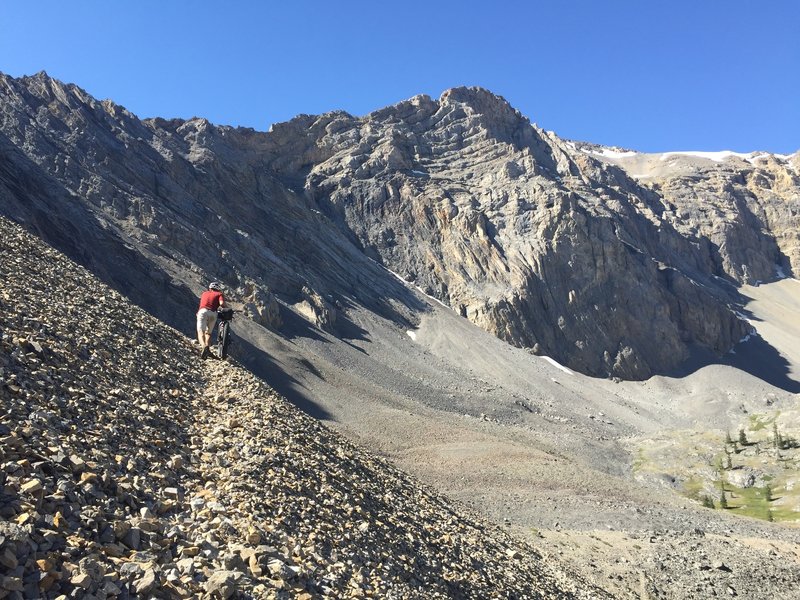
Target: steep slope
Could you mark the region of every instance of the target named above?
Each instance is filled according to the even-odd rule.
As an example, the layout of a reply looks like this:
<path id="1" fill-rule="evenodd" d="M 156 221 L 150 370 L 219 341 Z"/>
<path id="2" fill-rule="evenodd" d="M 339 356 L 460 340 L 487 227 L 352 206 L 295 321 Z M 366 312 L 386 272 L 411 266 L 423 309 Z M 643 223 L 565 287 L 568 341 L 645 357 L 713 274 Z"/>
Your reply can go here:
<path id="1" fill-rule="evenodd" d="M 288 404 L 262 382 L 230 363 L 199 362 L 187 339 L 153 319 L 56 252 L 0 218 L 0 269 L 4 283 L 0 321 L 2 359 L 0 472 L 3 500 L 0 510 L 0 593 L 13 597 L 55 597 L 61 594 L 91 594 L 95 597 L 187 597 L 205 592 L 226 598 L 238 591 L 258 597 L 278 597 L 282 589 L 295 597 L 511 598 L 572 597 L 589 588 L 548 565 L 536 552 L 461 511 L 394 468 L 340 437 Z"/>
<path id="2" fill-rule="evenodd" d="M 29 79 L 0 116 L 11 138 L 0 137 L 0 209 L 41 234 L 160 318 L 190 333 L 196 292 L 207 276 L 223 272 L 236 300 L 246 300 L 253 319 L 236 319 L 236 356 L 297 404 L 431 484 L 560 556 L 569 556 L 585 576 L 620 597 L 687 597 L 726 593 L 732 584 L 740 597 L 771 598 L 800 581 L 795 551 L 798 535 L 789 527 L 736 518 L 726 511 L 710 511 L 674 494 L 666 472 L 658 481 L 633 482 L 628 439 L 695 427 L 721 438 L 748 411 L 755 413 L 768 401 L 776 411 L 796 408 L 797 383 L 780 355 L 753 339 L 725 358 L 733 366 L 708 365 L 681 379 L 658 377 L 639 383 L 587 378 L 490 336 L 364 257 L 364 252 L 377 256 L 355 233 L 365 227 L 332 206 L 327 195 L 314 196 L 313 168 L 335 156 L 334 137 L 364 121 L 339 113 L 297 119 L 266 134 L 212 126 L 202 121 L 147 121 L 141 141 L 127 137 L 122 108 L 88 99 L 79 89 L 40 77 Z M 100 163 L 90 132 L 107 117 L 116 123 L 113 136 L 133 146 Z M 754 355 L 777 371 L 775 379 L 747 366 Z M 78 174 L 52 176 L 59 162 L 79 165 Z M 143 145 L 171 158 L 141 161 Z M 375 113 L 389 124 L 404 105 Z M 724 562 L 733 572 L 710 568 L 709 556 Z M 189 215 L 182 206 L 169 198 L 186 198 Z M 459 248 L 469 258 L 472 240 Z M 213 400 L 216 410 L 237 410 Z M 396 177 L 421 177 L 413 169 Z M 482 126 L 492 127 L 493 108 Z M 402 273 L 402 256 L 392 268 Z M 267 192 L 252 191 L 253 181 Z M 562 142 L 566 155 L 576 150 Z"/>
<path id="3" fill-rule="evenodd" d="M 303 198 L 263 166 L 269 148 L 261 133 L 215 127 L 204 120 L 143 122 L 112 102 L 98 102 L 75 86 L 65 85 L 42 75 L 16 80 L 3 76 L 0 139 L 3 157 L 0 173 L 1 211 L 21 222 L 134 298 L 138 304 L 172 325 L 182 328 L 189 297 L 211 277 L 223 280 L 244 301 L 251 316 L 264 325 L 279 327 L 281 320 L 273 291 L 287 304 L 306 304 L 317 322 L 333 329 L 338 299 L 360 295 L 362 302 L 380 312 L 394 310 L 383 298 L 396 298 L 401 322 L 415 306 L 401 285 L 362 253 Z"/>
<path id="4" fill-rule="evenodd" d="M 500 338 L 554 358 L 587 374 L 639 379 L 677 367 L 697 344 L 719 355 L 729 350 L 750 330 L 731 308 L 740 298 L 722 279 L 735 283 L 773 278 L 777 266 L 787 273 L 796 268 L 797 173 L 785 168 L 778 178 L 760 162 L 716 180 L 712 172 L 677 178 L 668 190 L 644 184 L 591 153 L 534 126 L 500 98 L 482 89 L 451 89 L 437 101 L 423 95 L 357 119 L 344 113 L 299 117 L 266 133 L 213 126 L 203 119 L 141 121 L 122 108 L 40 74 L 30 78 L 3 78 L 0 85 L 3 211 L 42 234 L 124 290 L 133 290 L 139 304 L 178 327 L 180 308 L 208 273 L 223 279 L 247 301 L 254 319 L 274 327 L 280 323 L 277 301 L 304 307 L 314 322 L 341 334 L 351 330 L 346 321 L 336 330 L 336 320 L 354 302 L 400 322 L 415 323 L 422 309 L 393 278 L 364 256 L 374 258 Z M 83 216 L 79 234 L 56 234 L 51 225 Z M 721 194 L 727 210 L 709 210 L 706 197 Z M 691 192 L 687 186 L 707 177 L 708 193 Z M 112 257 L 124 254 L 131 269 L 117 269 Z"/>

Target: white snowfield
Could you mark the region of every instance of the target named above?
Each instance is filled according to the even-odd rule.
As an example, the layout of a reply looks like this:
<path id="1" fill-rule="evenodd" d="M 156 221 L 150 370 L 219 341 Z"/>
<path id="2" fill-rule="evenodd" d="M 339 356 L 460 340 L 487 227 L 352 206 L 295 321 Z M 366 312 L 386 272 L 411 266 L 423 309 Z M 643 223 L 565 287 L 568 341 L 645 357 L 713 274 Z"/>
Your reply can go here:
<path id="1" fill-rule="evenodd" d="M 739 160 L 747 162 L 755 166 L 764 166 L 769 159 L 777 161 L 790 170 L 796 173 L 800 173 L 800 151 L 790 154 L 779 154 L 760 151 L 745 153 L 728 150 L 718 151 L 672 151 L 660 153 L 648 153 L 625 150 L 614 147 L 597 147 L 587 148 L 583 147 L 580 151 L 603 161 L 618 165 L 627 171 L 630 176 L 636 179 L 644 179 L 666 174 L 667 170 L 674 169 L 676 165 L 681 165 L 685 168 L 691 168 L 698 165 L 697 159 L 720 164 L 730 160 Z"/>
<path id="2" fill-rule="evenodd" d="M 771 157 L 781 161 L 788 161 L 799 153 L 789 154 L 782 154 L 759 151 L 747 153 L 736 152 L 731 150 L 715 151 L 672 151 L 660 153 L 646 153 L 634 151 L 625 151 L 603 146 L 600 150 L 581 149 L 583 153 L 610 159 L 620 159 L 636 157 L 659 157 L 662 162 L 672 157 L 687 156 L 701 158 L 717 162 L 723 162 L 730 158 L 738 158 L 753 163 L 758 160 L 764 160 Z"/>
<path id="3" fill-rule="evenodd" d="M 603 148 L 600 151 L 582 150 L 586 153 L 603 157 L 616 159 L 636 156 L 641 154 L 635 151 L 625 151 L 615 150 L 611 148 Z"/>
<path id="4" fill-rule="evenodd" d="M 702 151 L 691 151 L 667 152 L 661 154 L 661 160 L 666 160 L 673 156 L 690 156 L 707 159 L 716 162 L 722 162 L 732 157 L 737 158 L 753 163 L 757 160 L 762 159 L 766 159 L 771 156 L 779 160 L 786 161 L 794 155 L 778 154 L 773 154 L 765 152 L 761 152 L 741 153 L 728 150 L 714 152 Z"/>

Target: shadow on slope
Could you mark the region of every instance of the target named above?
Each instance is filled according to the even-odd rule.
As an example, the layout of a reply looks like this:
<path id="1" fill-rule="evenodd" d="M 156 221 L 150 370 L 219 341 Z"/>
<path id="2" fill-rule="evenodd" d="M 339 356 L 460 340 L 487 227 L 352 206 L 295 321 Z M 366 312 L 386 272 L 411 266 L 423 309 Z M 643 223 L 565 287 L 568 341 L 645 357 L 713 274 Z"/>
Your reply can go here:
<path id="1" fill-rule="evenodd" d="M 2 197 L 0 212 L 92 272 L 105 283 L 115 289 L 160 320 L 192 337 L 194 333 L 193 313 L 196 302 L 195 294 L 183 284 L 178 284 L 162 269 L 127 243 L 116 229 L 103 223 L 89 206 L 82 200 L 77 198 L 59 182 L 21 153 L 0 133 L 0 193 Z"/>
<path id="2" fill-rule="evenodd" d="M 721 357 L 715 355 L 707 349 L 696 346 L 692 347 L 690 357 L 681 367 L 666 374 L 670 377 L 681 378 L 688 376 L 707 366 L 716 365 L 726 365 L 743 371 L 777 388 L 790 393 L 800 393 L 800 383 L 789 376 L 790 370 L 790 363 L 782 354 L 759 335 L 753 334 L 748 340 L 737 345 L 733 351 Z"/>
<path id="3" fill-rule="evenodd" d="M 249 321 L 247 324 L 234 327 L 235 336 L 231 345 L 231 355 L 245 368 L 264 381 L 295 406 L 312 417 L 322 420 L 333 420 L 333 416 L 315 401 L 302 382 L 293 376 L 289 371 L 297 372 L 301 369 L 320 379 L 325 379 L 318 369 L 306 359 L 301 357 L 296 359 L 298 364 L 294 369 L 287 369 L 281 366 L 281 360 L 272 356 L 267 350 L 258 346 L 258 339 L 265 335 L 256 331 L 261 327 Z M 317 340 L 327 341 L 309 326 L 305 331 L 312 333 Z M 295 316 L 298 321 L 303 320 Z"/>

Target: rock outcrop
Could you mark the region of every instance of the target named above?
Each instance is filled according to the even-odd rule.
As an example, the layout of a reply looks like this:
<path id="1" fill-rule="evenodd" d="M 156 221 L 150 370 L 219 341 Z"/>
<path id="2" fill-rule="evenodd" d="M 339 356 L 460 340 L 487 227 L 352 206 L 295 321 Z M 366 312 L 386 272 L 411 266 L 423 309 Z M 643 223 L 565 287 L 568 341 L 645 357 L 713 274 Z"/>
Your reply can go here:
<path id="1" fill-rule="evenodd" d="M 687 356 L 691 344 L 699 344 L 719 354 L 729 350 L 749 331 L 730 307 L 737 300 L 721 279 L 737 283 L 775 278 L 777 268 L 786 274 L 797 268 L 798 178 L 786 161 L 765 157 L 765 168 L 747 163 L 746 171 L 728 169 L 726 178 L 710 171 L 697 187 L 690 179 L 667 190 L 647 184 L 575 145 L 537 128 L 500 98 L 480 88 L 448 90 L 438 101 L 422 96 L 358 119 L 332 114 L 321 132 L 313 130 L 317 123 L 293 122 L 273 133 L 287 141 L 301 138 L 296 127 L 311 127 L 317 154 L 301 148 L 292 149 L 314 163 L 305 179 L 306 192 L 335 220 L 354 234 L 368 254 L 502 339 L 552 356 L 584 373 L 639 378 L 673 367 Z M 782 182 L 763 194 L 754 182 L 757 174 Z M 706 203 L 705 195 L 713 195 L 726 212 Z M 680 195 L 685 210 L 674 212 Z M 778 175 L 766 175 L 768 168 L 778 169 Z"/>
<path id="2" fill-rule="evenodd" d="M 779 155 L 757 152 L 746 154 L 727 152 L 676 152 L 656 154 L 619 152 L 578 143 L 577 148 L 606 162 L 621 167 L 632 177 L 661 196 L 666 208 L 663 215 L 683 236 L 704 238 L 711 242 L 717 270 L 739 282 L 752 284 L 797 272 L 800 264 L 800 230 L 797 225 L 800 212 L 800 152 L 793 155 Z"/>
<path id="3" fill-rule="evenodd" d="M 0 217 L 0 420 L 0 597 L 13 598 L 231 598 L 503 598 L 606 597 L 498 529 L 471 517 L 385 462 L 349 442 L 293 407 L 257 378 L 228 361 L 201 361 L 187 338 L 159 322 L 48 246 Z"/>
<path id="4" fill-rule="evenodd" d="M 357 302 L 399 321 L 413 322 L 419 308 L 378 262 L 507 342 L 552 356 L 573 368 L 592 375 L 643 378 L 677 367 L 696 344 L 719 354 L 729 351 L 750 329 L 737 314 L 735 285 L 798 272 L 798 158 L 765 155 L 758 159 L 670 173 L 647 179 L 608 158 L 609 150 L 565 141 L 536 127 L 499 97 L 477 87 L 448 90 L 437 100 L 422 95 L 359 118 L 340 112 L 317 116 L 302 115 L 265 133 L 213 125 L 202 119 L 141 121 L 121 107 L 41 74 L 27 78 L 2 77 L 0 92 L 0 184 L 4 198 L 1 210 L 45 237 L 167 322 L 178 325 L 180 308 L 210 275 L 255 301 L 249 312 L 261 322 L 276 327 L 281 316 L 257 306 L 270 293 L 318 326 L 337 332 L 337 307 Z"/>

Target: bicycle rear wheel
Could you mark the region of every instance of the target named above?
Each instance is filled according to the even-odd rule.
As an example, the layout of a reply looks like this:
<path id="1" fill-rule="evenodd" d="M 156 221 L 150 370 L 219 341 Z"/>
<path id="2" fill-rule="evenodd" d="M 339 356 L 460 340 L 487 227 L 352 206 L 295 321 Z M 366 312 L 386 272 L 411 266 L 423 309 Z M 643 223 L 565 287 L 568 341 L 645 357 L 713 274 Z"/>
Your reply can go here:
<path id="1" fill-rule="evenodd" d="M 219 327 L 217 343 L 217 350 L 219 358 L 223 359 L 227 357 L 228 349 L 230 343 L 229 324 L 226 322 L 222 322 Z"/>

